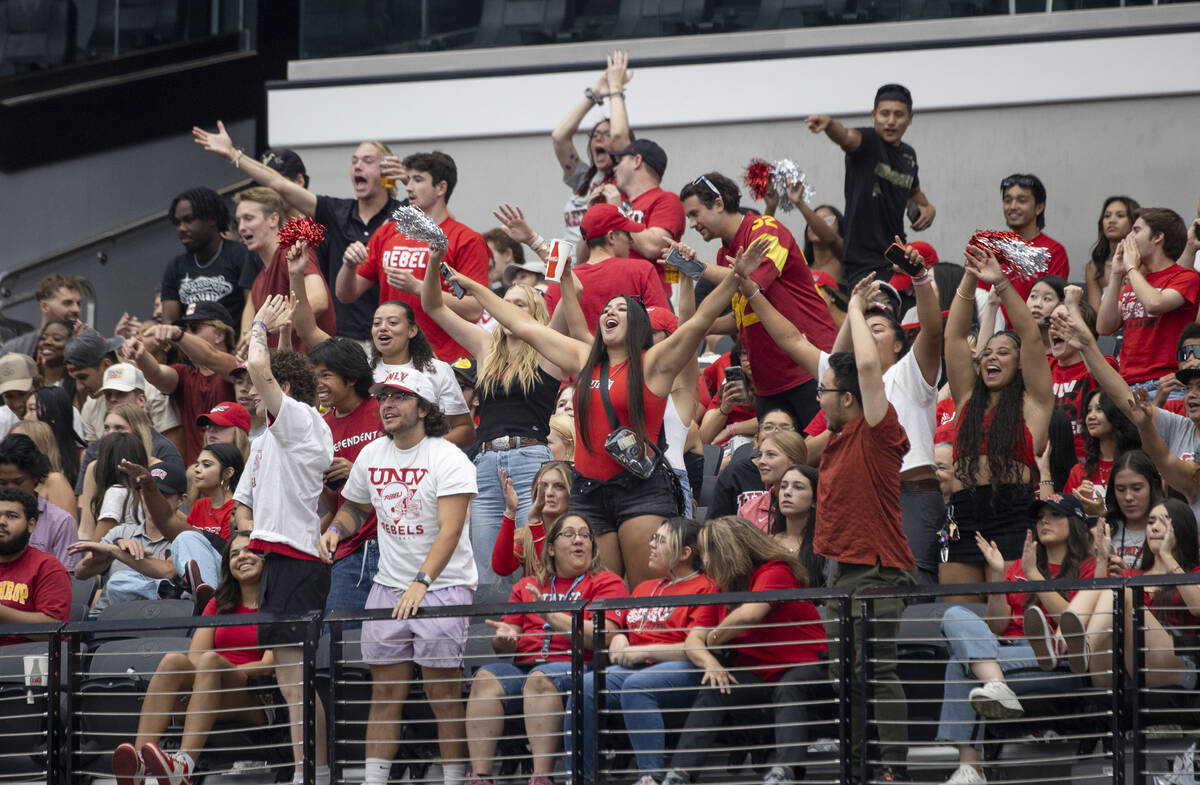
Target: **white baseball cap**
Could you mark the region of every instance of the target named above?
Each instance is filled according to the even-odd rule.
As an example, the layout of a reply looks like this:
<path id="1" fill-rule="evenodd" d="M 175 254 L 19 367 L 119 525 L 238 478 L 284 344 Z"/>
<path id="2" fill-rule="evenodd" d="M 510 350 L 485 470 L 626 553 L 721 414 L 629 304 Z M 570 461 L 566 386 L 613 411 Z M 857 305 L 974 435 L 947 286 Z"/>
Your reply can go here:
<path id="1" fill-rule="evenodd" d="M 428 403 L 436 403 L 436 394 L 431 380 L 423 373 L 410 369 L 399 369 L 389 373 L 384 380 L 373 385 L 369 391 L 373 396 L 386 388 L 391 388 L 412 393 Z"/>
<path id="2" fill-rule="evenodd" d="M 105 372 L 101 391 L 110 390 L 121 392 L 126 392 L 135 390 L 145 392 L 145 381 L 143 372 L 133 365 L 126 363 L 120 363 L 110 366 Z"/>

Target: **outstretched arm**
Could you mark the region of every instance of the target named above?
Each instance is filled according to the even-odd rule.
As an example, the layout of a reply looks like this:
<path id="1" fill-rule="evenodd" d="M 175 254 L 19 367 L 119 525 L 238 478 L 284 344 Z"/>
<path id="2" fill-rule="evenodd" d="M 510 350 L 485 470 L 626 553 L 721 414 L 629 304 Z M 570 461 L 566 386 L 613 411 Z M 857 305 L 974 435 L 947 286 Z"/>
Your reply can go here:
<path id="1" fill-rule="evenodd" d="M 882 369 L 878 354 L 878 348 L 865 316 L 865 310 L 878 294 L 879 284 L 872 282 L 866 289 L 856 288 L 856 294 L 852 296 L 848 305 L 846 322 L 849 324 L 857 369 L 863 415 L 868 425 L 873 427 L 887 415 L 890 406 L 883 386 Z M 874 273 L 870 273 L 866 278 L 873 279 Z"/>
<path id="2" fill-rule="evenodd" d="M 315 212 L 317 197 L 310 191 L 285 177 L 270 167 L 260 163 L 235 147 L 222 121 L 217 120 L 217 132 L 209 132 L 196 126 L 192 129 L 194 141 L 208 151 L 213 152 L 226 158 L 258 184 L 275 190 L 288 202 L 303 213 L 311 215 Z"/>
<path id="3" fill-rule="evenodd" d="M 1142 442 L 1142 448 L 1151 459 L 1169 485 L 1183 493 L 1190 502 L 1200 496 L 1200 465 L 1193 461 L 1184 461 L 1169 451 L 1168 445 L 1157 430 L 1157 408 L 1153 404 L 1146 390 L 1140 388 L 1132 391 L 1131 396 L 1124 402 L 1129 411 L 1128 417 L 1138 429 Z"/>
<path id="4" fill-rule="evenodd" d="M 268 347 L 268 333 L 277 330 L 290 316 L 285 298 L 279 295 L 271 295 L 264 303 L 255 316 L 251 329 L 246 365 L 251 381 L 271 416 L 278 416 L 285 394 L 272 372 L 270 365 L 270 355 Z"/>
<path id="5" fill-rule="evenodd" d="M 497 321 L 548 359 L 566 375 L 574 375 L 584 366 L 590 349 L 590 345 L 561 334 L 547 325 L 541 324 L 525 311 L 499 297 L 487 286 L 452 270 L 452 279 L 457 282 L 483 306 Z"/>
<path id="6" fill-rule="evenodd" d="M 749 276 L 761 261 L 756 261 L 755 255 L 747 254 L 740 254 L 734 265 L 740 291 L 744 295 L 770 336 L 784 352 L 814 378 L 818 375 L 820 352 L 794 324 L 780 313 L 769 301 L 765 294 Z"/>
<path id="7" fill-rule="evenodd" d="M 447 306 L 441 286 L 440 265 L 445 253 L 445 248 L 430 248 L 430 258 L 420 291 L 422 309 L 454 340 L 476 357 L 482 358 L 487 352 L 491 341 L 491 334 L 479 325 L 464 318 Z"/>
<path id="8" fill-rule="evenodd" d="M 977 374 L 968 340 L 968 336 L 975 309 L 974 293 L 978 279 L 970 267 L 966 267 L 955 294 L 945 326 L 944 346 L 947 374 L 952 397 L 959 412 L 964 407 L 974 386 Z M 983 343 L 987 338 L 981 334 L 978 340 Z"/>
<path id="9" fill-rule="evenodd" d="M 287 259 L 289 275 L 289 287 L 294 298 L 292 324 L 298 336 L 310 349 L 330 339 L 331 336 L 319 327 L 308 298 L 305 274 L 308 247 L 306 241 L 300 239 L 288 252 Z"/>
<path id="10" fill-rule="evenodd" d="M 811 115 L 804 120 L 811 132 L 815 134 L 824 132 L 828 138 L 848 153 L 856 151 L 860 147 L 862 140 L 861 133 L 856 129 L 846 127 L 838 121 L 834 120 L 829 115 Z"/>

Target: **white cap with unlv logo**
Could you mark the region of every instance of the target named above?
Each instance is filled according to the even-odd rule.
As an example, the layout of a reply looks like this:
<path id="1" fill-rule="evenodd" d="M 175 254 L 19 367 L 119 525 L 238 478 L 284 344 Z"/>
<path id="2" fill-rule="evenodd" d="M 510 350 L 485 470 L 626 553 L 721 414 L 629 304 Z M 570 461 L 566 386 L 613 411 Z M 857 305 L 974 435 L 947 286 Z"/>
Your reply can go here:
<path id="1" fill-rule="evenodd" d="M 387 388 L 391 388 L 412 393 L 428 403 L 436 403 L 436 395 L 432 381 L 423 373 L 412 369 L 400 369 L 391 372 L 380 382 L 370 387 L 370 393 L 374 395 Z"/>

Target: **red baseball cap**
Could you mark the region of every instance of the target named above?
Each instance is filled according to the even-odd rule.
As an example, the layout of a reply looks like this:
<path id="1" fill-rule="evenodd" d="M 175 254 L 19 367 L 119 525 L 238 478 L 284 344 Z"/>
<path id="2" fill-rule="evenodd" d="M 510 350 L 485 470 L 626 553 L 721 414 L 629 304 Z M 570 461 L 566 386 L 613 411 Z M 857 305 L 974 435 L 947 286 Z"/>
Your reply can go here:
<path id="1" fill-rule="evenodd" d="M 234 426 L 239 428 L 248 434 L 251 427 L 251 418 L 249 412 L 240 404 L 228 401 L 220 403 L 207 413 L 198 416 L 196 422 L 198 427 L 204 427 L 211 425 L 222 427 Z"/>
<path id="2" fill-rule="evenodd" d="M 643 231 L 644 227 L 632 221 L 620 212 L 616 206 L 608 203 L 602 203 L 593 206 L 587 210 L 581 221 L 580 226 L 582 237 L 586 240 L 602 236 L 612 231 L 623 230 L 631 233 Z"/>
<path id="3" fill-rule="evenodd" d="M 662 330 L 672 335 L 678 327 L 678 317 L 666 307 L 658 306 L 648 306 L 646 310 L 649 317 L 652 330 L 657 331 Z"/>
<path id="4" fill-rule="evenodd" d="M 836 281 L 831 274 L 825 271 L 812 271 L 814 282 L 819 286 L 823 288 L 836 289 L 838 288 Z"/>

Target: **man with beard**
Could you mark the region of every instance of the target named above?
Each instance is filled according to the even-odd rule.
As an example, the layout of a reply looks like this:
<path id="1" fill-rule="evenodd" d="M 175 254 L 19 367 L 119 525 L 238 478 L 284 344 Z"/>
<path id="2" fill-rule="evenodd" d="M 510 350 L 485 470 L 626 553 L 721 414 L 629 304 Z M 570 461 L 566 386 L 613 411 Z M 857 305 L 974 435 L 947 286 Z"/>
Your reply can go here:
<path id="1" fill-rule="evenodd" d="M 18 488 L 0 487 L 0 624 L 17 624 L 67 622 L 70 614 L 71 586 L 67 571 L 55 557 L 29 546 L 29 541 L 37 523 L 38 511 L 37 497 Z M 0 636 L 0 645 L 26 642 L 25 637 Z"/>
<path id="2" fill-rule="evenodd" d="M 449 431 L 430 380 L 417 370 L 399 368 L 369 390 L 379 404 L 381 422 L 387 437 L 372 442 L 358 454 L 342 492 L 345 502 L 319 542 L 323 559 L 329 560 L 341 539 L 352 537 L 374 511 L 380 550 L 379 567 L 365 608 L 393 608 L 392 618 L 365 622 L 362 631 L 363 659 L 372 667 L 373 687 L 367 734 L 365 785 L 382 785 L 387 781 L 402 729 L 402 710 L 417 664 L 421 668 L 425 693 L 436 716 L 445 785 L 458 784 L 465 778 L 467 753 L 461 685 L 461 671 L 469 621 L 465 617 L 413 618 L 418 607 L 470 605 L 479 578 L 465 521 L 468 505 L 477 490 L 474 464 L 452 443 L 442 437 Z"/>

